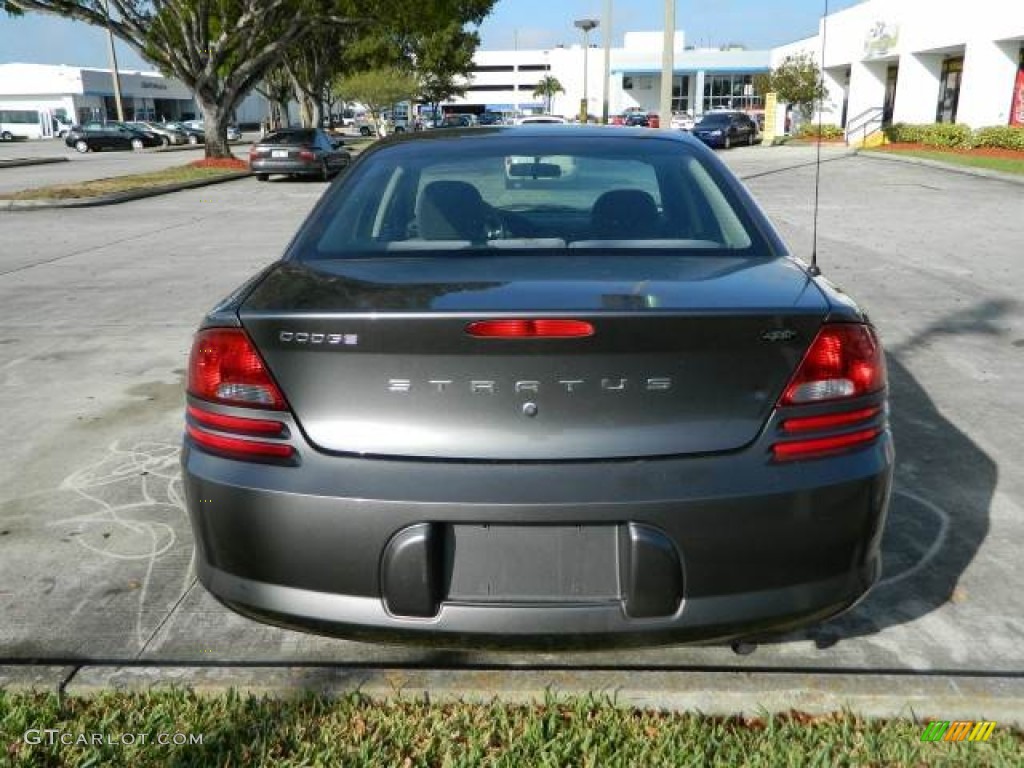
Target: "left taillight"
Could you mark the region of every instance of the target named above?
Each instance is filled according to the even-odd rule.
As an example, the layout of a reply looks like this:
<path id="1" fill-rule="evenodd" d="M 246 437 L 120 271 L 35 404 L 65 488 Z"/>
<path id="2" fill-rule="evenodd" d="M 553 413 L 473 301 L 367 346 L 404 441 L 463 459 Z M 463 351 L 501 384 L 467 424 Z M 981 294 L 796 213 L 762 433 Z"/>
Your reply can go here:
<path id="1" fill-rule="evenodd" d="M 296 452 L 292 445 L 284 441 L 289 435 L 287 424 L 272 418 L 227 414 L 211 409 L 212 404 L 258 409 L 266 411 L 287 411 L 287 403 L 244 329 L 231 328 L 201 330 L 195 338 L 189 362 L 187 391 L 193 398 L 187 409 L 188 422 L 186 430 L 196 445 L 209 451 L 238 459 L 293 460 Z"/>

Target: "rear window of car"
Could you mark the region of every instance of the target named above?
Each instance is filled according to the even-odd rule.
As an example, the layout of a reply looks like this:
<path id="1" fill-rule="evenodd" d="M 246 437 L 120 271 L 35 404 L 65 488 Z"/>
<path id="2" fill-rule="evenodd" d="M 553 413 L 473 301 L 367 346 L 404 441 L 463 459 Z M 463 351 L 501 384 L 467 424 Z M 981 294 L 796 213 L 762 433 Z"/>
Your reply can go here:
<path id="1" fill-rule="evenodd" d="M 309 130 L 300 130 L 296 131 L 280 131 L 271 133 L 260 140 L 260 144 L 291 144 L 310 143 L 315 140 L 315 131 Z"/>
<path id="2" fill-rule="evenodd" d="M 767 255 L 768 247 L 754 225 L 744 203 L 724 181 L 723 171 L 699 151 L 680 142 L 619 136 L 595 138 L 563 137 L 551 135 L 516 138 L 405 141 L 370 152 L 327 197 L 301 231 L 288 257 L 302 260 L 417 255 L 441 252 L 492 253 L 517 250 L 562 252 L 634 249 Z"/>

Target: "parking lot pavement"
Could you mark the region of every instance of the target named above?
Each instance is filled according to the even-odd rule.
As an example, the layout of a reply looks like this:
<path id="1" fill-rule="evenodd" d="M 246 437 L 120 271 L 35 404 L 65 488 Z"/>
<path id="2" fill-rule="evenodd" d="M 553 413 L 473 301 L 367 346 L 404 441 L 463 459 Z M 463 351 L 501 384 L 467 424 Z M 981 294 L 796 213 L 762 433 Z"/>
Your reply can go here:
<path id="1" fill-rule="evenodd" d="M 827 275 L 865 302 L 889 350 L 893 423 L 898 457 L 895 493 L 884 541 L 885 567 L 882 581 L 863 603 L 835 622 L 770 643 L 743 658 L 722 647 L 650 649 L 625 653 L 532 654 L 434 651 L 327 639 L 258 625 L 225 610 L 194 582 L 190 530 L 183 510 L 177 455 L 182 423 L 182 377 L 194 324 L 215 301 L 277 255 L 324 188 L 320 182 L 240 182 L 102 209 L 9 214 L 3 218 L 4 248 L 0 250 L 0 372 L 9 440 L 0 474 L 0 658 L 68 660 L 370 664 L 656 667 L 711 665 L 748 668 L 1019 672 L 1024 666 L 1024 567 L 1017 551 L 1024 532 L 1024 434 L 1018 414 L 1024 413 L 1024 274 L 1020 262 L 1022 188 L 990 180 L 851 157 L 827 163 L 822 169 L 819 261 Z M 736 149 L 721 156 L 741 174 L 801 258 L 809 256 L 814 172 L 801 149 Z"/>
<path id="2" fill-rule="evenodd" d="M 106 151 L 81 154 L 65 146 L 62 139 L 0 143 L 0 159 L 39 157 L 67 157 L 69 162 L 41 165 L 0 168 L 0 194 L 50 185 L 81 182 L 96 179 L 154 171 L 185 164 L 204 157 L 202 146 L 186 149 L 175 148 L 169 151 L 150 149 L 139 151 Z M 236 154 L 242 153 L 236 148 Z"/>

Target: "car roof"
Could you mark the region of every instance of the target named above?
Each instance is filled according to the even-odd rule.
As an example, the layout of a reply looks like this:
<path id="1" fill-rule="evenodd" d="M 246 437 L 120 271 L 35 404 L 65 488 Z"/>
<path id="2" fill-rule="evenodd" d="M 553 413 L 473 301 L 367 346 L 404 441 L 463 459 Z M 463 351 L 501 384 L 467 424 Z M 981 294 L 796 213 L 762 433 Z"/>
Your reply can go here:
<path id="1" fill-rule="evenodd" d="M 702 148 L 704 144 L 686 132 L 653 130 L 649 128 L 569 123 L 560 124 L 540 123 L 527 123 L 515 126 L 503 125 L 476 126 L 448 129 L 441 131 L 409 132 L 392 134 L 369 147 L 361 154 L 369 155 L 387 147 L 410 142 L 449 142 L 472 140 L 481 142 L 515 140 L 533 137 L 540 139 L 602 139 L 658 141 L 663 142 L 678 142 Z"/>

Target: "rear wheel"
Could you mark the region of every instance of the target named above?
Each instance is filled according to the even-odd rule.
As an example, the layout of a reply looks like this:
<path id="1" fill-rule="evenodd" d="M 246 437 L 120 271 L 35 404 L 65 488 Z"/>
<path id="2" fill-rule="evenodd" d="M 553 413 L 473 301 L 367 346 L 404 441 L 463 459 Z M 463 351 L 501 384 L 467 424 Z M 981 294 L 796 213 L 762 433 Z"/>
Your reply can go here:
<path id="1" fill-rule="evenodd" d="M 265 173 L 257 173 L 256 176 L 257 180 L 261 182 L 266 182 L 269 178 L 269 174 Z"/>
<path id="2" fill-rule="evenodd" d="M 140 150 L 144 148 L 144 144 L 143 140 L 138 138 L 131 139 L 131 148 L 134 150 Z"/>
<path id="3" fill-rule="evenodd" d="M 323 181 L 329 181 L 330 177 L 330 169 L 327 160 L 323 159 L 321 162 L 321 170 L 320 174 Z"/>
<path id="4" fill-rule="evenodd" d="M 726 135 L 723 141 L 723 149 L 730 149 L 732 145 L 730 136 Z"/>
<path id="5" fill-rule="evenodd" d="M 752 130 L 747 136 L 747 146 L 753 146 L 754 142 L 754 133 Z"/>
<path id="6" fill-rule="evenodd" d="M 170 146 L 171 142 L 169 137 L 163 136 L 161 138 L 161 145 L 164 147 Z"/>
<path id="7" fill-rule="evenodd" d="M 367 137 L 371 135 L 371 130 L 367 126 L 362 126 L 359 130 L 361 136 Z"/>
<path id="8" fill-rule="evenodd" d="M 8 131 L 3 131 L 0 135 L 0 140 L 9 141 L 13 140 L 13 135 Z"/>
<path id="9" fill-rule="evenodd" d="M 188 143 L 191 145 L 196 145 L 198 142 L 198 138 L 194 135 L 189 134 L 188 139 Z"/>
<path id="10" fill-rule="evenodd" d="M 80 139 L 75 142 L 74 146 L 76 150 L 80 153 L 87 153 L 90 148 L 87 141 Z"/>

